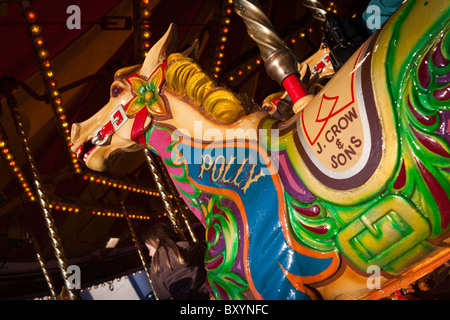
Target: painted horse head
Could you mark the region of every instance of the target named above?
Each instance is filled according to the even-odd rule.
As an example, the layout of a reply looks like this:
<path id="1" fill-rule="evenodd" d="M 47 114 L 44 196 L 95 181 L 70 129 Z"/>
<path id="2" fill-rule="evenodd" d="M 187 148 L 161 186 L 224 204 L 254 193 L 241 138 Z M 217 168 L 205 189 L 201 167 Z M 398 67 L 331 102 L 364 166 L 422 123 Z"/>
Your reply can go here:
<path id="1" fill-rule="evenodd" d="M 149 148 L 160 156 L 184 201 L 206 228 L 207 253 L 205 259 L 210 289 L 216 299 L 342 299 L 381 298 L 414 281 L 440 266 L 450 258 L 449 238 L 450 228 L 450 128 L 449 94 L 450 46 L 450 9 L 444 1 L 409 1 L 404 3 L 384 27 L 360 48 L 301 112 L 285 122 L 271 118 L 261 111 L 252 111 L 244 99 L 215 83 L 191 57 L 173 51 L 176 43 L 174 25 L 150 51 L 142 66 L 119 70 L 111 87 L 111 99 L 107 105 L 87 121 L 72 126 L 73 149 L 90 169 L 105 171 L 108 158 L 118 152 Z"/>
<path id="2" fill-rule="evenodd" d="M 171 25 L 168 31 L 162 38 L 149 52 L 143 64 L 121 69 L 116 72 L 110 91 L 110 101 L 92 117 L 81 123 L 75 123 L 72 127 L 71 138 L 73 143 L 72 150 L 77 153 L 79 160 L 83 161 L 89 168 L 99 171 L 106 170 L 109 158 L 119 152 L 126 152 L 135 151 L 142 148 L 140 141 L 145 130 L 149 128 L 153 119 L 164 117 L 168 115 L 164 100 L 159 94 L 163 82 L 167 57 L 170 52 L 174 52 L 176 45 L 176 33 L 175 26 Z"/>
<path id="3" fill-rule="evenodd" d="M 176 126 L 180 120 L 177 116 L 179 111 L 176 107 L 180 104 L 194 106 L 195 110 L 191 110 L 191 119 L 197 119 L 197 114 L 201 113 L 210 126 L 222 125 L 228 126 L 246 114 L 248 109 L 243 101 L 232 92 L 224 88 L 218 87 L 213 79 L 201 70 L 199 66 L 188 56 L 195 48 L 195 44 L 183 54 L 175 53 L 177 35 L 175 25 L 171 24 L 166 33 L 149 51 L 143 64 L 120 69 L 116 72 L 110 91 L 110 101 L 93 116 L 84 122 L 73 124 L 72 128 L 71 139 L 73 143 L 72 150 L 77 153 L 79 160 L 83 161 L 89 168 L 99 171 L 107 170 L 108 159 L 119 152 L 126 152 L 135 151 L 146 146 L 144 135 L 153 122 L 161 123 L 165 122 Z M 188 109 L 184 108 L 185 117 L 183 121 L 189 119 Z M 175 99 L 188 101 L 184 104 L 178 100 L 176 104 L 169 103 Z"/>

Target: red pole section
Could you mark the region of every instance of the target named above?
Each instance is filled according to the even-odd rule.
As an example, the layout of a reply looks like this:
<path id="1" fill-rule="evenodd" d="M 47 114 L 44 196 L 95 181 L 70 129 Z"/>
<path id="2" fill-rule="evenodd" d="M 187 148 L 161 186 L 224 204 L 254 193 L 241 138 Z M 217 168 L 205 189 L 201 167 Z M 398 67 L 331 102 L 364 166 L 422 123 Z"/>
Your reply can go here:
<path id="1" fill-rule="evenodd" d="M 282 84 L 285 89 L 289 95 L 291 99 L 294 104 L 299 100 L 304 97 L 307 96 L 307 92 L 303 84 L 300 80 L 297 74 L 291 74 L 283 80 Z"/>

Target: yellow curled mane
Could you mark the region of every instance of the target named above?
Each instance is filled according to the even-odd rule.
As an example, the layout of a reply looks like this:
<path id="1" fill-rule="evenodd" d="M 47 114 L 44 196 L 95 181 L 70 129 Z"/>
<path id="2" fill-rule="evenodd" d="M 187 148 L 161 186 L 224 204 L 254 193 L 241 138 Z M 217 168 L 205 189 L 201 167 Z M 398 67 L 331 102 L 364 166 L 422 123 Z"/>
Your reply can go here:
<path id="1" fill-rule="evenodd" d="M 173 53 L 168 58 L 165 78 L 167 89 L 181 97 L 187 96 L 196 107 L 210 118 L 224 124 L 231 124 L 246 114 L 246 110 L 242 101 L 231 91 L 225 88 L 217 86 L 214 80 L 201 70 L 198 64 L 192 59 L 187 57 L 180 53 Z"/>

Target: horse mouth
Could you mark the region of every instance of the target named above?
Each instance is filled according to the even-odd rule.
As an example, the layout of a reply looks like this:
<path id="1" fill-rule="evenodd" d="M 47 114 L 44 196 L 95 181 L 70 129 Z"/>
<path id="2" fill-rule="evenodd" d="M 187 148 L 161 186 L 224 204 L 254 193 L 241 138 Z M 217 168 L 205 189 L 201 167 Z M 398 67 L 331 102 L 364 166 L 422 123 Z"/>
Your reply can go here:
<path id="1" fill-rule="evenodd" d="M 86 164 L 86 162 L 89 156 L 97 147 L 97 145 L 95 145 L 92 143 L 92 139 L 90 139 L 87 141 L 78 148 L 76 152 L 78 161 L 79 160 Z"/>

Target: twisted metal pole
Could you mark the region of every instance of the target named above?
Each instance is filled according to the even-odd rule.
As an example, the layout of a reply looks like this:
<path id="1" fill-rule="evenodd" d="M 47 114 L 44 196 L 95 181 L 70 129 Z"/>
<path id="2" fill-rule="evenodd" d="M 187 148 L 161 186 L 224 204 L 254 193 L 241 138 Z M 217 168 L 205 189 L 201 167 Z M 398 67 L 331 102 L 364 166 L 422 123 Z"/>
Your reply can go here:
<path id="1" fill-rule="evenodd" d="M 36 241 L 35 237 L 28 233 L 27 234 L 27 239 L 29 242 L 33 247 L 35 251 L 37 260 L 38 260 L 40 266 L 43 274 L 45 278 L 51 294 L 54 300 L 58 299 L 57 298 L 56 291 L 49 273 L 46 267 L 45 262 L 43 257 L 39 246 Z"/>
<path id="2" fill-rule="evenodd" d="M 281 38 L 277 34 L 274 28 L 268 18 L 262 11 L 258 1 L 256 0 L 235 0 L 234 5 L 235 11 L 243 20 L 246 25 L 249 36 L 256 42 L 260 50 L 262 59 L 264 60 L 267 73 L 270 77 L 286 89 L 294 104 L 301 99 L 307 96 L 307 92 L 299 77 L 299 72 L 297 66 L 297 59 Z"/>
<path id="3" fill-rule="evenodd" d="M 173 200 L 178 208 L 182 218 L 186 226 L 191 237 L 194 242 L 198 242 L 198 240 L 194 233 L 190 224 L 185 214 L 186 210 L 184 208 L 186 205 L 183 200 L 180 199 L 178 191 L 175 186 L 166 168 L 164 168 L 160 170 L 160 171 L 164 177 L 166 182 L 166 185 L 170 191 L 173 197 Z M 157 162 L 161 163 L 161 160 Z"/>
<path id="4" fill-rule="evenodd" d="M 156 300 L 158 300 L 157 294 L 153 288 L 153 284 L 152 282 L 148 264 L 140 245 L 138 237 L 135 231 L 134 227 L 130 218 L 127 210 L 122 200 L 120 200 L 120 203 L 126 220 L 129 227 L 133 242 L 140 258 L 142 264 L 144 268 L 144 270 L 148 279 L 154 295 Z"/>
<path id="5" fill-rule="evenodd" d="M 26 158 L 30 166 L 32 174 L 38 202 L 41 208 L 51 241 L 52 246 L 68 292 L 70 300 L 78 300 L 77 294 L 73 285 L 69 280 L 70 275 L 67 271 L 67 262 L 57 227 L 51 213 L 49 202 L 42 184 L 40 174 L 30 148 L 17 107 L 17 102 L 12 93 L 13 88 L 4 88 L 4 93 L 7 99 L 7 103 L 11 111 L 11 112 L 17 132 L 26 155 Z M 5 81 L 4 85 L 8 85 Z"/>
<path id="6" fill-rule="evenodd" d="M 314 18 L 322 22 L 325 22 L 327 13 L 326 9 L 319 0 L 301 0 L 302 5 L 308 8 Z"/>
<path id="7" fill-rule="evenodd" d="M 234 7 L 236 12 L 243 20 L 246 25 L 249 36 L 256 42 L 260 50 L 262 59 L 266 61 L 273 52 L 282 49 L 288 49 L 285 43 L 277 34 L 273 26 L 266 15 L 263 13 L 258 1 L 254 0 L 238 0 L 234 2 Z"/>
<path id="8" fill-rule="evenodd" d="M 165 208 L 169 216 L 169 220 L 170 220 L 174 229 L 184 238 L 185 237 L 180 227 L 177 219 L 170 202 L 169 197 L 164 187 L 163 181 L 157 168 L 148 149 L 144 149 L 144 153 L 146 161 L 149 166 L 152 175 L 156 184 Z"/>

